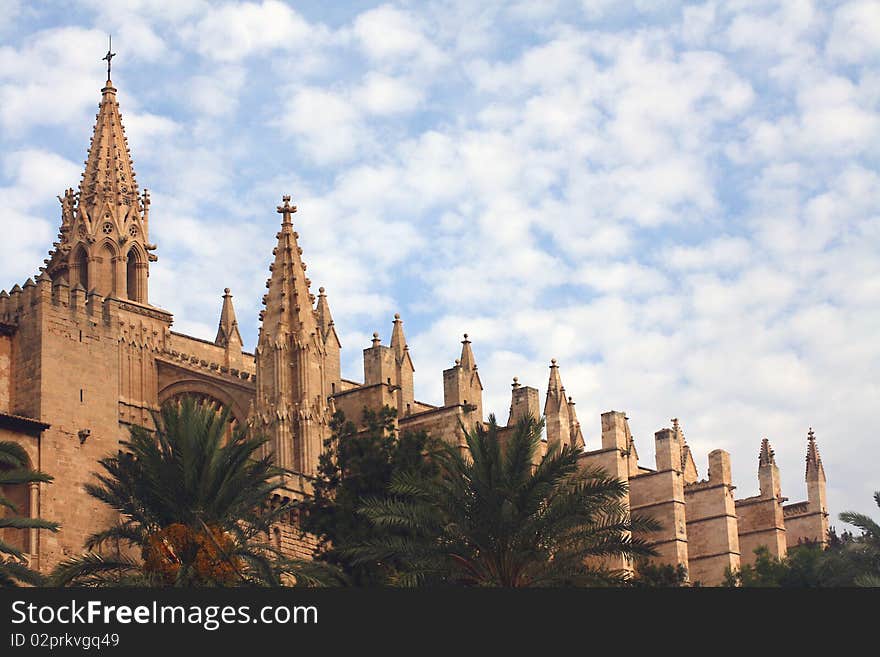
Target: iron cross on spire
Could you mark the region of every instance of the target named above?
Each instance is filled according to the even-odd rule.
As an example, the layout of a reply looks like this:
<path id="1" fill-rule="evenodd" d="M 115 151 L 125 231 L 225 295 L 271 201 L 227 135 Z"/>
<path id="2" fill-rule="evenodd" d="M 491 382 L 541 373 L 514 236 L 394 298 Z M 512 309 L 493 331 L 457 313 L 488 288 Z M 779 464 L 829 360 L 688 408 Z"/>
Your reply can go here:
<path id="1" fill-rule="evenodd" d="M 291 220 L 291 214 L 297 211 L 296 205 L 290 205 L 291 195 L 283 195 L 282 199 L 283 205 L 277 206 L 277 212 L 283 215 L 283 223 L 289 223 Z"/>
<path id="2" fill-rule="evenodd" d="M 102 59 L 107 61 L 107 79 L 110 80 L 111 78 L 110 74 L 111 72 L 111 59 L 117 54 L 112 52 L 112 35 L 108 36 L 109 41 L 108 50 L 106 54 Z"/>

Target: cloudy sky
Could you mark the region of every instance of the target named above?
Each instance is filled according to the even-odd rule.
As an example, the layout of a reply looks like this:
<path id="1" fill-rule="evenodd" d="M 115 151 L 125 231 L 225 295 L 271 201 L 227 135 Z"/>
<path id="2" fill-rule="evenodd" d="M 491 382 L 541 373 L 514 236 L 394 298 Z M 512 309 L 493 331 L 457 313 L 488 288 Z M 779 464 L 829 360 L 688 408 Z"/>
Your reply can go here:
<path id="1" fill-rule="evenodd" d="M 880 399 L 880 1 L 837 2 L 732 0 L 686 3 L 657 0 L 364 2 L 207 2 L 188 0 L 0 2 L 0 288 L 33 276 L 54 239 L 59 219 L 58 194 L 79 181 L 102 84 L 108 32 L 118 54 L 112 70 L 140 185 L 152 190 L 151 230 L 160 260 L 151 268 L 151 302 L 175 313 L 175 329 L 213 340 L 223 287 L 231 286 L 246 347 L 253 349 L 282 193 L 291 193 L 300 210 L 294 218 L 314 286 L 325 285 L 343 345 L 343 376 L 362 380 L 361 352 L 376 329 L 387 344 L 393 312 L 401 312 L 416 369 L 417 397 L 442 403 L 442 371 L 458 356 L 462 332 L 470 333 L 485 388 L 484 405 L 506 420 L 511 377 L 544 391 L 550 358 L 558 358 L 566 389 L 574 396 L 589 448 L 598 447 L 600 412 L 627 410 L 643 462 L 653 466 L 653 432 L 678 416 L 704 477 L 707 451 L 719 447 L 731 451 L 738 497 L 756 494 L 759 439 L 769 437 L 782 472 L 784 495 L 802 500 L 806 431 L 814 426 L 827 472 L 831 512 L 872 509 L 871 492 L 879 488 L 877 421 Z"/>

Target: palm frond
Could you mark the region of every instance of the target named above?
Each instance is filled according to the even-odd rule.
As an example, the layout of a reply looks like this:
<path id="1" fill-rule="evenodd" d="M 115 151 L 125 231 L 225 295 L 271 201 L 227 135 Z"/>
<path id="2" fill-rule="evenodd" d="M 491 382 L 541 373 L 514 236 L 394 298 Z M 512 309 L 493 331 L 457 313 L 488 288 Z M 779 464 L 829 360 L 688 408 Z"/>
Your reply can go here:
<path id="1" fill-rule="evenodd" d="M 61 587 L 68 586 L 83 586 L 90 587 L 130 585 L 134 581 L 142 582 L 142 572 L 140 564 L 130 557 L 120 556 L 107 557 L 96 553 L 89 552 L 78 556 L 71 557 L 61 562 L 52 572 L 49 578 L 50 585 Z"/>

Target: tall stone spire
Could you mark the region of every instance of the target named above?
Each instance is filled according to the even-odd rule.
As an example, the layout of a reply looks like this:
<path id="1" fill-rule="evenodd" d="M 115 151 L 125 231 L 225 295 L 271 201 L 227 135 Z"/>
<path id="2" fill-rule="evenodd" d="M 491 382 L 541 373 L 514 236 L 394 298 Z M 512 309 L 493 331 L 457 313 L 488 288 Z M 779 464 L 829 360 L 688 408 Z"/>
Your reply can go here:
<path id="1" fill-rule="evenodd" d="M 85 205 L 91 216 L 104 205 L 133 207 L 137 205 L 138 191 L 134 169 L 116 97 L 117 90 L 109 79 L 102 90 L 102 97 L 96 119 L 96 123 L 79 189 L 79 202 L 81 206 Z"/>
<path id="2" fill-rule="evenodd" d="M 681 451 L 681 467 L 685 484 L 695 483 L 699 478 L 692 452 L 686 441 L 680 422 L 678 418 L 672 418 L 673 432 L 680 445 Z"/>
<path id="3" fill-rule="evenodd" d="M 273 250 L 274 261 L 270 267 L 271 276 L 267 281 L 268 292 L 264 298 L 265 309 L 261 313 L 262 331 L 272 335 L 290 332 L 301 339 L 317 333 L 317 319 L 311 307 L 314 301 L 309 289 L 311 281 L 306 277 L 305 272 L 307 268 L 301 257 L 302 250 L 298 245 L 298 233 L 293 230 L 292 214 L 296 212 L 296 206 L 290 204 L 290 196 L 284 195 L 283 204 L 277 207 L 277 212 L 282 215 L 282 228 L 276 235 L 277 245 Z"/>
<path id="4" fill-rule="evenodd" d="M 147 190 L 140 194 L 116 96 L 117 91 L 109 77 L 103 88 L 95 125 L 78 191 L 69 188 L 60 199 L 62 216 L 59 238 L 45 263 L 45 270 L 54 282 L 66 277 L 72 285 L 80 284 L 89 291 L 95 290 L 99 295 L 148 303 L 147 281 L 149 273 L 149 263 L 158 259 L 152 252 L 156 247 L 148 241 L 150 199 Z"/>
<path id="5" fill-rule="evenodd" d="M 775 461 L 775 454 L 767 438 L 763 438 L 759 455 L 759 469 L 758 467 L 760 493 L 762 497 L 768 498 L 772 497 L 781 498 L 781 482 L 778 468 Z"/>
<path id="6" fill-rule="evenodd" d="M 806 459 L 806 472 L 805 477 L 808 499 L 808 508 L 811 518 L 807 521 L 812 538 L 819 541 L 823 545 L 827 544 L 829 526 L 826 487 L 826 479 L 824 469 L 815 438 L 814 430 L 810 428 L 808 432 L 808 441 Z"/>
<path id="7" fill-rule="evenodd" d="M 327 399 L 330 387 L 325 374 L 325 347 L 313 304 L 315 300 L 309 291 L 310 280 L 305 276 L 306 269 L 291 218 L 297 207 L 290 204 L 290 196 L 283 196 L 283 204 L 276 209 L 282 216 L 282 228 L 277 234 L 277 245 L 273 251 L 274 261 L 270 267 L 271 275 L 267 282 L 268 291 L 263 300 L 265 307 L 260 313 L 261 327 L 255 355 L 257 370 L 257 391 L 251 423 L 257 431 L 271 437 L 271 448 L 280 467 L 307 474 L 315 474 L 329 419 Z"/>
<path id="8" fill-rule="evenodd" d="M 759 466 L 764 466 L 775 465 L 775 451 L 771 448 L 768 438 L 762 439 L 759 455 Z"/>
<path id="9" fill-rule="evenodd" d="M 824 469 L 818 449 L 813 429 L 809 427 L 808 436 L 808 441 L 806 457 L 806 478 L 809 480 L 811 476 L 820 477 L 824 480 L 825 476 Z"/>

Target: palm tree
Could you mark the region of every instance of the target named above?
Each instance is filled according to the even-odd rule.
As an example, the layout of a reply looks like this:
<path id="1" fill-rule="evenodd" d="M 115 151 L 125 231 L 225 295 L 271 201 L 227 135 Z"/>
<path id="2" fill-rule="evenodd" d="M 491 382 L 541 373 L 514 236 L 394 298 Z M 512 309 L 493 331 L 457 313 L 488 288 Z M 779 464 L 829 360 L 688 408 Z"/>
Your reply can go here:
<path id="1" fill-rule="evenodd" d="M 26 451 L 19 444 L 9 441 L 1 441 L 0 446 L 0 530 L 15 530 L 46 529 L 54 532 L 58 530 L 59 524 L 42 519 L 21 516 L 28 510 L 17 508 L 14 502 L 3 495 L 5 486 L 28 485 L 32 483 L 47 483 L 53 481 L 51 476 L 31 469 Z M 6 540 L 0 539 L 0 586 L 10 587 L 21 584 L 38 585 L 43 582 L 43 576 L 28 567 L 26 557 L 23 551 L 9 543 L 7 533 Z"/>
<path id="2" fill-rule="evenodd" d="M 618 584 L 626 580 L 625 572 L 602 565 L 607 558 L 655 555 L 655 551 L 631 533 L 657 530 L 658 524 L 650 519 L 631 516 L 625 503 L 627 485 L 597 469 L 580 468 L 578 450 L 551 444 L 537 467 L 532 464 L 540 443 L 543 423 L 528 417 L 517 424 L 506 438 L 492 415 L 487 424 L 466 432 L 467 456 L 454 446 L 444 445 L 436 455 L 442 474 L 434 480 L 410 474 L 398 476 L 392 481 L 389 498 L 367 500 L 361 511 L 376 525 L 390 530 L 385 536 L 346 548 L 355 560 L 395 560 L 405 566 L 392 584 L 409 585 L 431 583 L 505 587 Z"/>
<path id="3" fill-rule="evenodd" d="M 843 522 L 853 525 L 862 530 L 862 534 L 852 543 L 857 553 L 857 559 L 863 572 L 856 577 L 855 584 L 859 586 L 880 587 L 880 525 L 867 515 L 851 511 L 846 511 L 839 514 L 839 518 Z M 880 508 L 880 491 L 876 491 L 873 496 L 876 503 Z"/>
<path id="4" fill-rule="evenodd" d="M 51 578 L 56 585 L 226 586 L 247 585 L 280 585 L 284 576 L 293 576 L 298 583 L 319 583 L 319 574 L 311 564 L 286 559 L 267 539 L 274 525 L 293 509 L 291 504 L 269 505 L 281 471 L 272 464 L 271 456 L 258 457 L 266 439 L 249 437 L 241 428 L 231 428 L 229 411 L 187 396 L 176 402 L 166 403 L 154 417 L 155 432 L 136 425 L 130 429 L 130 440 L 122 443 L 126 450 L 98 461 L 104 471 L 96 476 L 98 484 L 86 484 L 86 491 L 120 513 L 118 523 L 87 538 L 88 553 L 61 562 Z"/>

